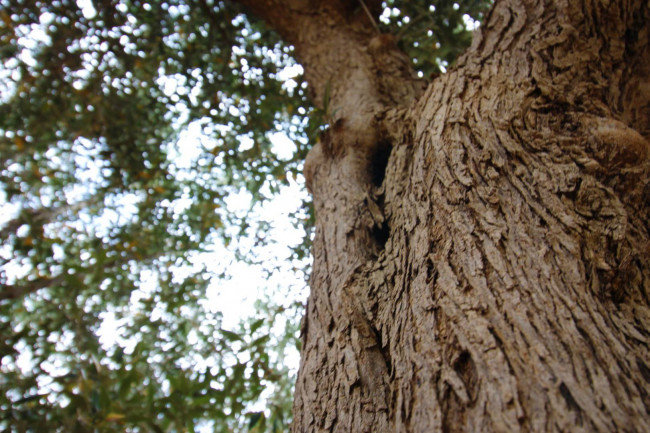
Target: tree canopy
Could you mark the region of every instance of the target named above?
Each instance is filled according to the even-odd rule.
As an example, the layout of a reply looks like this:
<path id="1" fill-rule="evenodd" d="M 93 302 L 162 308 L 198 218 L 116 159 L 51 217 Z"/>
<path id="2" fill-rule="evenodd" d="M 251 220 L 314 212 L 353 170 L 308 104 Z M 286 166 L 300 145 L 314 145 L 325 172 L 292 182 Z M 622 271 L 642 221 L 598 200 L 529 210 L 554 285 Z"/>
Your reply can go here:
<path id="1" fill-rule="evenodd" d="M 302 163 L 310 144 L 327 124 L 326 108 L 311 105 L 308 87 L 292 57 L 292 47 L 235 2 L 207 0 L 77 0 L 0 0 L 0 195 L 2 210 L 0 280 L 1 377 L 0 427 L 10 431 L 222 431 L 245 428 L 278 431 L 289 422 L 292 375 L 282 360 L 296 343 L 301 298 L 289 288 L 269 287 L 256 315 L 244 318 L 236 329 L 223 327 L 220 310 L 209 305 L 207 288 L 229 277 L 228 264 L 205 264 L 200 254 L 226 255 L 258 265 L 269 258 L 258 249 L 276 241 L 267 235 L 273 224 L 258 213 L 264 204 L 291 185 L 303 185 Z M 377 31 L 393 33 L 423 78 L 443 72 L 471 41 L 471 30 L 490 4 L 489 0 L 425 1 L 384 1 L 382 14 L 375 18 Z M 307 197 L 289 218 L 303 234 L 303 241 L 295 243 L 283 263 L 262 264 L 270 276 L 279 267 L 308 275 L 308 245 L 312 216 Z M 231 198 L 244 194 L 248 205 L 236 211 Z M 110 343 L 99 338 L 107 332 L 114 334 Z M 109 318 L 115 329 L 101 330 Z"/>

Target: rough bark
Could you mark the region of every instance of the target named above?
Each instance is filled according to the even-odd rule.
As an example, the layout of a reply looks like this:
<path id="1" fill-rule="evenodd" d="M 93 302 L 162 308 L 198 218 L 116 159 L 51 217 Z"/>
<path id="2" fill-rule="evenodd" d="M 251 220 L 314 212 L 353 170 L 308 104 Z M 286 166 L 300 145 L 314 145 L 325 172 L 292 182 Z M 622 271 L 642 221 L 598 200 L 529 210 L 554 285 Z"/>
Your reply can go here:
<path id="1" fill-rule="evenodd" d="M 650 221 L 648 206 L 650 195 L 650 7 L 647 1 L 497 1 L 470 48 L 454 69 L 432 82 L 423 95 L 389 36 L 375 34 L 358 2 L 269 1 L 245 2 L 293 44 L 318 102 L 330 87 L 335 108 L 330 130 L 310 153 L 305 168 L 317 216 L 311 291 L 303 328 L 303 351 L 295 398 L 293 431 L 387 432 L 456 431 L 630 431 L 650 431 L 649 361 Z"/>

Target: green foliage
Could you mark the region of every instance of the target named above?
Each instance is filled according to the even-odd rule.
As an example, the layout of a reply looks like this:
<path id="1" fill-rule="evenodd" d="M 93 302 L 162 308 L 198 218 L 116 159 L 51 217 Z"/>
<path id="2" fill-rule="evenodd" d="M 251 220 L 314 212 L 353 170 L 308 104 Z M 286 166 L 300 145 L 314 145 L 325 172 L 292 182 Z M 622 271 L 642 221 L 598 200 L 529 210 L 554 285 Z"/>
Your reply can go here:
<path id="1" fill-rule="evenodd" d="M 414 59 L 416 69 L 426 78 L 433 76 L 446 70 L 471 42 L 473 28 L 469 24 L 480 22 L 492 3 L 492 0 L 467 0 L 457 1 L 449 0 L 427 1 L 418 0 L 414 1 L 396 1 L 384 1 L 385 10 L 380 19 L 382 30 L 388 32 L 397 34 L 400 47 Z"/>
<path id="2" fill-rule="evenodd" d="M 308 242 L 295 242 L 284 258 L 286 265 L 266 264 L 274 223 L 258 216 L 265 203 L 300 179 L 310 133 L 321 128 L 327 113 L 313 108 L 307 98 L 306 84 L 291 58 L 292 48 L 235 4 L 216 0 L 101 0 L 0 0 L 0 204 L 4 217 L 0 230 L 0 428 L 4 431 L 102 432 L 121 431 L 286 431 L 290 415 L 293 374 L 284 357 L 295 356 L 301 295 L 269 285 L 254 315 L 226 328 L 221 312 L 210 303 L 209 291 L 231 276 L 228 269 L 232 257 L 263 266 L 270 279 L 278 265 L 303 274 L 307 272 Z M 412 1 L 388 1 L 379 25 L 399 35 L 402 46 L 416 61 L 416 67 L 427 76 L 449 65 L 471 40 L 464 16 L 481 19 L 487 1 L 467 0 L 456 3 Z M 313 217 L 307 201 L 289 215 L 292 222 L 308 240 Z M 289 154 L 278 151 L 271 137 L 280 132 L 294 144 Z M 250 207 L 233 211 L 232 197 L 246 194 Z M 202 258 L 207 252 L 225 262 L 207 265 Z"/>

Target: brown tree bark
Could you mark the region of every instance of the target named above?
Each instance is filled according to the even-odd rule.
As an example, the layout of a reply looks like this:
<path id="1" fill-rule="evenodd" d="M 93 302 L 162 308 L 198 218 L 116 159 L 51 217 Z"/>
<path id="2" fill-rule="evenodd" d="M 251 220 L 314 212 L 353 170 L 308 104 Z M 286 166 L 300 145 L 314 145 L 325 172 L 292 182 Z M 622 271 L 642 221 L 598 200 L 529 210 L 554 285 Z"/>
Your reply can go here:
<path id="1" fill-rule="evenodd" d="M 650 432 L 650 215 L 650 7 L 647 0 L 625 1 L 497 1 L 470 48 L 451 71 L 431 82 L 424 93 L 390 35 L 377 35 L 359 1 L 242 1 L 294 45 L 316 100 L 322 102 L 326 89 L 331 89 L 331 128 L 311 151 L 304 168 L 314 200 L 317 219 L 311 292 L 303 327 L 302 359 L 295 395 L 293 432 L 553 431 Z"/>

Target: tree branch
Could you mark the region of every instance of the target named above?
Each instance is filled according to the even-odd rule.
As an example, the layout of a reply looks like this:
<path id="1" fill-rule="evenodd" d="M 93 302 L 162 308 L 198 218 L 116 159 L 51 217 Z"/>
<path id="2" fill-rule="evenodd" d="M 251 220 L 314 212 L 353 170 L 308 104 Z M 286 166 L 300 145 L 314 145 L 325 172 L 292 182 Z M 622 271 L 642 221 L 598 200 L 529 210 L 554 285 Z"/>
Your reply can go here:
<path id="1" fill-rule="evenodd" d="M 72 204 L 64 204 L 54 208 L 23 209 L 17 217 L 7 222 L 5 226 L 0 231 L 0 239 L 5 240 L 12 234 L 14 234 L 22 225 L 35 223 L 40 225 L 44 225 L 53 221 L 56 217 L 69 211 L 75 213 L 82 209 L 97 203 L 103 198 L 100 193 L 86 200 Z"/>

